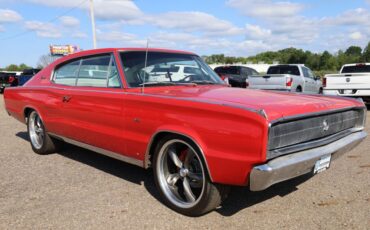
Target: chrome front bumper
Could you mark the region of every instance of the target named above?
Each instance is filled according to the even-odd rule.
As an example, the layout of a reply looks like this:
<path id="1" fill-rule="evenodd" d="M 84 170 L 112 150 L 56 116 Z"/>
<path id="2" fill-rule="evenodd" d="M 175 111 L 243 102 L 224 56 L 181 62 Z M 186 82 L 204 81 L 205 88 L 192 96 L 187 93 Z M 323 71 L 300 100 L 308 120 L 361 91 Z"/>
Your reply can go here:
<path id="1" fill-rule="evenodd" d="M 265 164 L 254 167 L 250 175 L 250 191 L 260 191 L 265 189 L 274 184 L 287 180 L 312 172 L 317 161 L 324 156 L 331 154 L 331 159 L 333 160 L 354 148 L 366 138 L 367 133 L 363 131 L 353 133 L 347 136 L 329 144 L 315 148 L 302 151 L 279 157 L 269 161 Z"/>

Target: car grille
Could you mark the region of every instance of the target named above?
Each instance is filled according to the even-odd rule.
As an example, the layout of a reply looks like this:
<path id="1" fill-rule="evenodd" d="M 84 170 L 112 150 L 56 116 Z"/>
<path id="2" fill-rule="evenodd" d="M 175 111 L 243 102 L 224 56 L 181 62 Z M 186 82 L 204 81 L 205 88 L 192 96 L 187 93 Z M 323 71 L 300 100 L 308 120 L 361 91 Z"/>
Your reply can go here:
<path id="1" fill-rule="evenodd" d="M 280 150 L 287 148 L 292 149 L 291 146 L 299 145 L 305 143 L 326 138 L 332 136 L 352 130 L 355 128 L 359 128 L 363 127 L 365 112 L 362 108 L 359 110 L 352 110 L 327 114 L 318 115 L 313 117 L 308 117 L 281 123 L 277 123 L 271 126 L 269 131 L 268 154 L 267 158 L 270 159 L 283 154 L 285 152 Z"/>

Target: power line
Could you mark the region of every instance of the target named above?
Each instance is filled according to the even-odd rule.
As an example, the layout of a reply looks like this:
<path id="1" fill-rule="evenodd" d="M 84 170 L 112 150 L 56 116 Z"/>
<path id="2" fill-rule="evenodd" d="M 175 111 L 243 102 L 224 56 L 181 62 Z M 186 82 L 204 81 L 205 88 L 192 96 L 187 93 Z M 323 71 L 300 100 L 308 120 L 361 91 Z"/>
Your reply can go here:
<path id="1" fill-rule="evenodd" d="M 84 0 L 75 6 L 71 8 L 70 8 L 62 13 L 51 19 L 47 21 L 46 22 L 46 23 L 50 23 L 55 21 L 59 19 L 69 13 L 78 8 L 86 2 L 89 0 Z M 0 41 L 5 40 L 13 39 L 24 35 L 35 31 L 33 30 L 28 30 L 21 32 L 17 34 L 6 37 L 0 38 Z"/>

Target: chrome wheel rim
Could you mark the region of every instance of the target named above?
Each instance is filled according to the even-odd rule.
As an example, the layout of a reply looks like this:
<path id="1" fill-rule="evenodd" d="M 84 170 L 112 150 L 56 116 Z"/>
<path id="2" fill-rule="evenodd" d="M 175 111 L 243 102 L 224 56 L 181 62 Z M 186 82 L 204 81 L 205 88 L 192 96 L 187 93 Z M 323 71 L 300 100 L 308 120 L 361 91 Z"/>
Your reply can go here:
<path id="1" fill-rule="evenodd" d="M 29 134 L 32 145 L 37 149 L 39 149 L 43 146 L 44 140 L 44 127 L 40 117 L 37 113 L 36 114 L 35 112 L 30 115 L 28 123 L 29 127 Z"/>
<path id="2" fill-rule="evenodd" d="M 195 206 L 200 200 L 203 194 L 205 186 L 205 173 L 202 162 L 197 153 L 189 144 L 181 140 L 170 140 L 162 146 L 159 152 L 156 168 L 157 177 L 160 188 L 171 203 L 181 208 L 190 208 Z"/>

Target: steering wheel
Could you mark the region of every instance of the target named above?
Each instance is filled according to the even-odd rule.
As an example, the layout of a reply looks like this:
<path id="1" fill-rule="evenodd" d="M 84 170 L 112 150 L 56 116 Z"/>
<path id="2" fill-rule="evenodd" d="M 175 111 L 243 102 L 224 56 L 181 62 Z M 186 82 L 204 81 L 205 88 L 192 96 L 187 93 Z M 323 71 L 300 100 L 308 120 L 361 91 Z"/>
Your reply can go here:
<path id="1" fill-rule="evenodd" d="M 185 77 L 178 81 L 179 82 L 192 82 L 190 81 L 201 79 L 201 77 L 197 75 L 191 74 L 193 75 L 189 75 Z"/>

